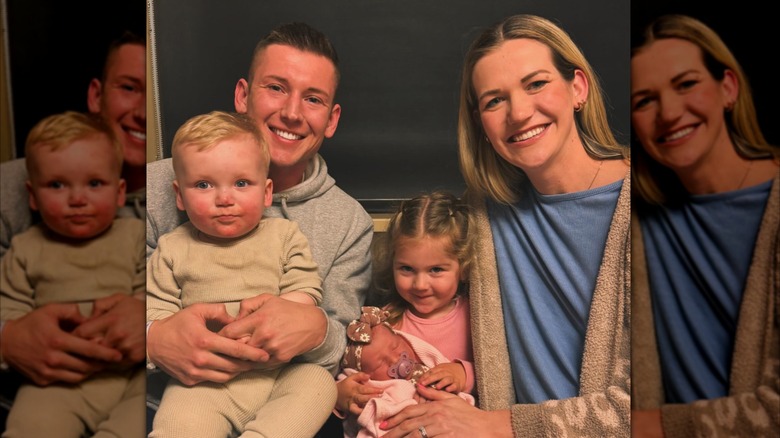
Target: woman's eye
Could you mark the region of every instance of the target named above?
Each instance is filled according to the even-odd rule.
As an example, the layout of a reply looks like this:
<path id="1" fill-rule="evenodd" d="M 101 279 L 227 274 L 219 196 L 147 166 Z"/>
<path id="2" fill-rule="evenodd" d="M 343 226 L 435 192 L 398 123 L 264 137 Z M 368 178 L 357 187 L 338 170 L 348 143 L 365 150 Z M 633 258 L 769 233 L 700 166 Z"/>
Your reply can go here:
<path id="1" fill-rule="evenodd" d="M 491 99 L 485 104 L 484 109 L 488 109 L 492 108 L 499 103 L 503 101 L 503 98 L 496 97 L 492 99 Z"/>
<path id="2" fill-rule="evenodd" d="M 678 85 L 678 89 L 682 90 L 686 90 L 691 88 L 695 86 L 698 82 L 699 81 L 693 80 L 687 80 L 680 82 Z"/>
<path id="3" fill-rule="evenodd" d="M 634 110 L 638 110 L 646 106 L 650 103 L 651 99 L 648 97 L 644 97 L 640 99 L 639 99 L 634 102 L 633 107 Z"/>
<path id="4" fill-rule="evenodd" d="M 548 82 L 549 81 L 543 80 L 538 80 L 530 83 L 529 82 L 528 89 L 531 90 L 538 90 L 544 87 Z"/>

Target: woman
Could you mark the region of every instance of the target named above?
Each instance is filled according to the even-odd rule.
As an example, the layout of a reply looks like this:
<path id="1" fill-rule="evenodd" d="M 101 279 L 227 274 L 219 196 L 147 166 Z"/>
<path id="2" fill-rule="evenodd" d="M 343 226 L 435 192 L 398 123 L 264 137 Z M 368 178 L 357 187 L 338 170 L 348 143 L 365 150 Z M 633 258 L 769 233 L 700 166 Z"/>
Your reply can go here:
<path id="1" fill-rule="evenodd" d="M 478 213 L 479 255 L 470 280 L 471 315 L 479 410 L 429 388 L 418 388 L 419 393 L 433 402 L 411 407 L 387 421 L 388 437 L 412 436 L 430 437 L 449 433 L 455 436 L 626 436 L 629 432 L 630 400 L 629 329 L 629 247 L 630 189 L 628 149 L 618 144 L 609 129 L 602 94 L 594 72 L 569 35 L 545 18 L 517 14 L 493 26 L 475 40 L 467 53 L 463 70 L 459 119 L 460 164 L 468 187 L 468 196 Z"/>
<path id="2" fill-rule="evenodd" d="M 747 79 L 729 49 L 712 29 L 692 18 L 673 14 L 658 18 L 646 28 L 643 40 L 632 50 L 632 127 L 642 147 L 635 158 L 634 236 L 633 343 L 633 436 L 777 436 L 779 431 L 778 362 L 780 358 L 777 319 L 780 260 L 780 207 L 779 148 L 768 145 L 759 128 Z"/>

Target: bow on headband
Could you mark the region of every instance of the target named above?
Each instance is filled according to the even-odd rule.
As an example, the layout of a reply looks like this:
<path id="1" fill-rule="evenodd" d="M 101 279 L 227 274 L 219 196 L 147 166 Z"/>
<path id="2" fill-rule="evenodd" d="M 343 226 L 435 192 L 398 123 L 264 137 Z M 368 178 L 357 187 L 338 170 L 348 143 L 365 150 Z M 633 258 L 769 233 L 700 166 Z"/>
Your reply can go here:
<path id="1" fill-rule="evenodd" d="M 362 352 L 364 344 L 370 344 L 372 340 L 372 331 L 375 326 L 385 325 L 392 330 L 391 326 L 386 321 L 390 313 L 374 306 L 363 306 L 360 319 L 352 321 L 347 328 L 347 345 L 342 362 L 342 368 L 352 368 L 362 372 Z M 425 364 L 415 362 L 412 354 L 404 351 L 396 362 L 387 371 L 388 377 L 395 379 L 405 379 L 415 383 L 418 378 L 429 369 Z"/>
<path id="2" fill-rule="evenodd" d="M 383 323 L 389 327 L 386 321 L 390 313 L 375 306 L 363 306 L 361 309 L 362 313 L 360 319 L 352 321 L 348 326 L 346 331 L 348 340 L 346 350 L 342 362 L 343 368 L 353 368 L 362 372 L 361 366 L 362 344 L 370 344 L 372 337 L 372 328 Z"/>

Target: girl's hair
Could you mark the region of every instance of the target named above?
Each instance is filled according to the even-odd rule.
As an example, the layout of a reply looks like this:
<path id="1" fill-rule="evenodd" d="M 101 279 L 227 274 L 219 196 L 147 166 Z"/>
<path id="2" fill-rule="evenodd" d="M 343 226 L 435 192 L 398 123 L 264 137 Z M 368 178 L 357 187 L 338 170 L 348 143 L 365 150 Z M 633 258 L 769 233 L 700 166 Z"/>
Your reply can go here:
<path id="1" fill-rule="evenodd" d="M 603 94 L 595 73 L 583 54 L 568 34 L 550 20 L 532 15 L 513 15 L 487 29 L 472 43 L 465 57 L 462 73 L 459 112 L 458 137 L 461 171 L 471 194 L 490 197 L 496 202 L 511 203 L 517 200 L 517 188 L 520 182 L 525 180 L 524 172 L 502 158 L 490 144 L 481 125 L 477 98 L 472 82 L 473 71 L 478 61 L 500 47 L 505 41 L 524 38 L 538 41 L 550 48 L 554 66 L 566 81 L 573 80 L 576 70 L 583 71 L 589 86 L 588 97 L 582 111 L 573 114 L 579 135 L 588 154 L 595 159 L 630 159 L 630 149 L 618 143 L 609 127 Z"/>
<path id="2" fill-rule="evenodd" d="M 459 262 L 462 278 L 467 278 L 475 255 L 475 234 L 468 231 L 475 229 L 473 216 L 468 205 L 450 193 L 437 191 L 403 201 L 398 210 L 390 220 L 387 231 L 378 236 L 373 249 L 374 284 L 378 291 L 388 296 L 389 300 L 388 309 L 390 313 L 388 322 L 392 325 L 398 322 L 408 304 L 398 293 L 394 281 L 393 265 L 396 249 L 401 239 L 418 239 L 426 237 L 447 238 L 447 253 Z M 467 284 L 463 281 L 459 287 L 458 293 L 462 295 L 467 294 Z"/>
<path id="3" fill-rule="evenodd" d="M 709 73 L 718 81 L 723 80 L 726 69 L 732 71 L 738 80 L 739 93 L 732 110 L 724 116 L 729 134 L 736 151 L 740 156 L 750 159 L 780 158 L 780 148 L 768 144 L 759 127 L 749 83 L 739 63 L 717 33 L 700 21 L 688 16 L 672 14 L 662 16 L 656 19 L 645 28 L 643 36 L 632 46 L 632 57 L 640 53 L 655 41 L 663 39 L 682 39 L 694 44 L 701 50 L 703 62 Z M 634 174 L 632 189 L 645 201 L 654 204 L 661 204 L 678 201 L 677 197 L 686 193 L 675 173 L 656 162 L 640 146 L 632 166 Z"/>

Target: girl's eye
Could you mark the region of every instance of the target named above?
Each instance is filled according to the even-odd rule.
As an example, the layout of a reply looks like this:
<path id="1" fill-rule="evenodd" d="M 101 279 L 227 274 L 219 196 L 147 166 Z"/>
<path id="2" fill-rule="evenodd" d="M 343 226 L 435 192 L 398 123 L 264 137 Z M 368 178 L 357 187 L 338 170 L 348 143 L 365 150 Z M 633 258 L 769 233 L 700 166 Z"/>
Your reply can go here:
<path id="1" fill-rule="evenodd" d="M 235 183 L 236 187 L 242 188 L 250 186 L 249 185 L 249 181 L 245 180 L 240 180 Z"/>
<path id="2" fill-rule="evenodd" d="M 397 269 L 402 272 L 411 272 L 413 271 L 411 267 L 407 266 L 399 266 Z"/>
<path id="3" fill-rule="evenodd" d="M 199 181 L 195 183 L 195 188 L 200 189 L 207 189 L 211 187 L 210 183 L 209 183 L 205 181 Z"/>
<path id="4" fill-rule="evenodd" d="M 444 269 L 440 267 L 434 267 L 429 270 L 433 273 L 440 273 L 444 272 Z"/>

